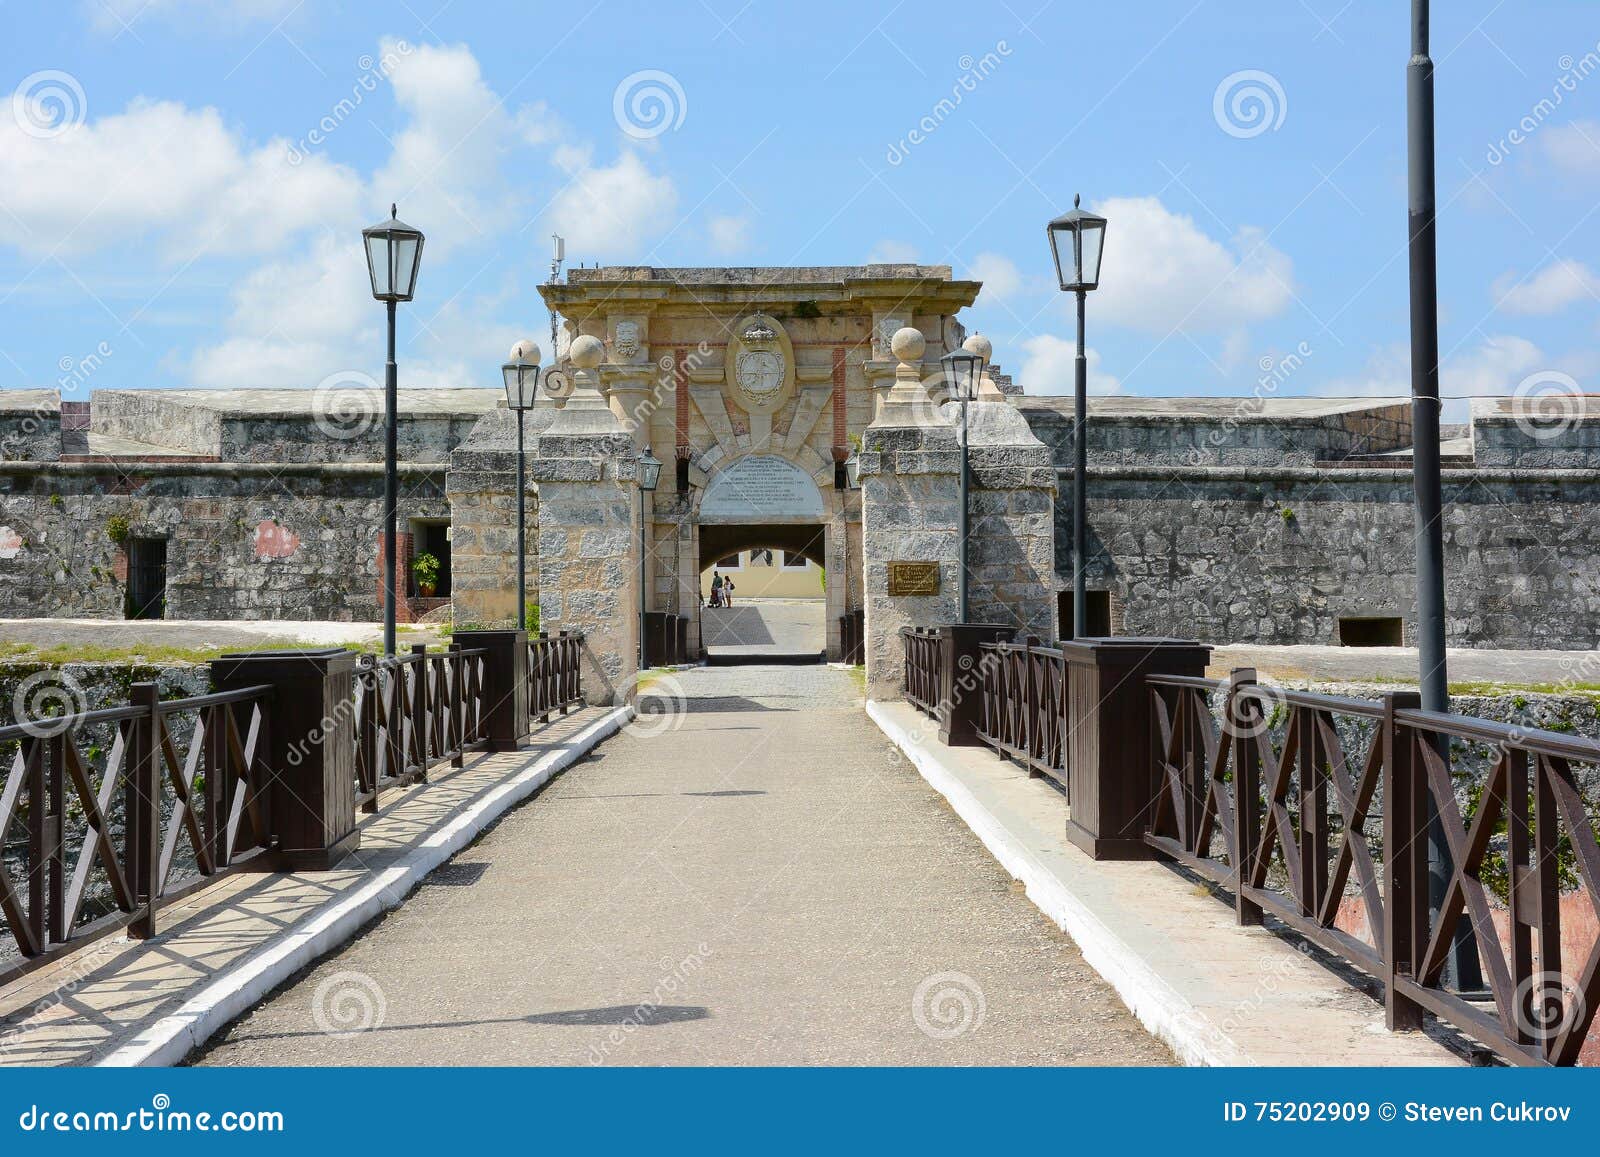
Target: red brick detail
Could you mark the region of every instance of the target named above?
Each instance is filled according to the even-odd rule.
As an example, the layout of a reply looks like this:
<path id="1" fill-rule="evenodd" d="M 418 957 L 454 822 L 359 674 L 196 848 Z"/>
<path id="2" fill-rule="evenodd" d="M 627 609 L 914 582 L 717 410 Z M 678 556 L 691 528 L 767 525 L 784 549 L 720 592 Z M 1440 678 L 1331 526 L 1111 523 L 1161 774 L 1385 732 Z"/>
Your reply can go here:
<path id="1" fill-rule="evenodd" d="M 128 579 L 129 560 L 126 550 L 121 547 L 117 547 L 114 553 L 112 571 L 116 581 L 126 583 Z"/>
<path id="2" fill-rule="evenodd" d="M 687 349 L 679 348 L 674 351 L 675 432 L 675 445 L 678 458 L 688 458 L 692 450 L 690 439 L 690 419 L 687 365 Z"/>
<path id="3" fill-rule="evenodd" d="M 844 347 L 834 347 L 832 362 L 833 457 L 840 462 L 849 456 L 847 413 L 848 391 L 846 369 L 846 351 Z"/>
<path id="4" fill-rule="evenodd" d="M 411 533 L 399 531 L 396 536 L 395 593 L 396 623 L 408 623 L 414 621 L 412 601 L 408 594 L 408 578 L 413 549 Z M 379 533 L 376 552 L 377 578 L 375 585 L 375 596 L 380 616 L 383 604 L 383 576 L 386 536 Z"/>

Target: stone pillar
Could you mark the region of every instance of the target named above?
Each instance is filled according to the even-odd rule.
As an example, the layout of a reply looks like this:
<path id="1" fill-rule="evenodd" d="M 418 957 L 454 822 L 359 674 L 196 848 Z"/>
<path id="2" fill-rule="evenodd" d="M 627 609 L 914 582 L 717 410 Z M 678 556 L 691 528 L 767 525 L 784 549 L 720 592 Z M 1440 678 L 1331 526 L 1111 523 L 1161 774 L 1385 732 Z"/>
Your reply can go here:
<path id="1" fill-rule="evenodd" d="M 955 622 L 957 615 L 956 599 L 959 528 L 958 490 L 960 462 L 956 431 L 934 405 L 923 383 L 920 365 L 926 342 L 920 331 L 905 326 L 893 335 L 891 349 L 898 361 L 893 386 L 880 398 L 876 418 L 864 433 L 861 454 L 862 502 L 862 555 L 868 696 L 882 700 L 900 696 L 904 660 L 899 628 Z M 889 593 L 892 562 L 930 563 L 937 571 L 937 591 L 923 594 Z"/>
<path id="2" fill-rule="evenodd" d="M 605 353 L 598 339 L 586 334 L 574 340 L 571 348 L 572 390 L 539 439 L 528 469 L 540 492 L 537 543 L 542 631 L 581 631 L 585 635 L 583 685 L 590 704 L 616 704 L 629 699 L 637 675 L 639 511 L 632 438 L 599 393 L 597 368 Z"/>
<path id="3" fill-rule="evenodd" d="M 446 488 L 451 510 L 452 619 L 457 627 L 514 627 L 516 623 L 516 453 L 515 414 L 501 407 L 481 418 L 467 439 L 452 452 Z M 530 470 L 527 486 L 527 591 L 530 604 L 540 603 L 536 546 L 538 501 Z M 525 416 L 525 440 L 531 461 L 540 431 L 555 417 L 553 411 L 536 409 Z"/>
<path id="4" fill-rule="evenodd" d="M 1057 481 L 1050 450 L 1033 435 L 1021 413 L 1007 400 L 969 403 L 968 413 L 970 489 L 969 610 L 971 621 L 1015 628 L 1020 636 L 1035 635 L 1048 642 L 1057 639 L 1054 551 L 1054 521 Z M 959 423 L 959 403 L 945 403 L 945 415 Z"/>

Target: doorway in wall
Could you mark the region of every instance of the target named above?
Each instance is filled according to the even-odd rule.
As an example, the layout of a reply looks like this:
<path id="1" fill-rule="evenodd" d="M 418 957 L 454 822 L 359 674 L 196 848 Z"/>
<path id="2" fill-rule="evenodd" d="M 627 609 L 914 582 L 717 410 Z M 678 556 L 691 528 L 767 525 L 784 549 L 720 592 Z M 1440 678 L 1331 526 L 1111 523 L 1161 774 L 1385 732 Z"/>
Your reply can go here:
<path id="1" fill-rule="evenodd" d="M 128 563 L 128 579 L 125 600 L 125 617 L 129 619 L 161 619 L 165 617 L 167 574 L 167 540 L 163 538 L 130 538 L 126 544 Z"/>

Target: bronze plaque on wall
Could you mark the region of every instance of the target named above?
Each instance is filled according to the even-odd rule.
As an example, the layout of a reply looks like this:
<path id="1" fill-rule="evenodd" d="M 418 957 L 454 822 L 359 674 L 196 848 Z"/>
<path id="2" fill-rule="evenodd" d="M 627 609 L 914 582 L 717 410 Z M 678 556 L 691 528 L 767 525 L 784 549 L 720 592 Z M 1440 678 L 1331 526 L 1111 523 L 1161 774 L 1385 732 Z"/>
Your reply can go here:
<path id="1" fill-rule="evenodd" d="M 888 565 L 888 594 L 893 597 L 909 596 L 908 597 L 938 595 L 940 588 L 940 574 L 939 563 L 933 562 L 891 561 Z"/>

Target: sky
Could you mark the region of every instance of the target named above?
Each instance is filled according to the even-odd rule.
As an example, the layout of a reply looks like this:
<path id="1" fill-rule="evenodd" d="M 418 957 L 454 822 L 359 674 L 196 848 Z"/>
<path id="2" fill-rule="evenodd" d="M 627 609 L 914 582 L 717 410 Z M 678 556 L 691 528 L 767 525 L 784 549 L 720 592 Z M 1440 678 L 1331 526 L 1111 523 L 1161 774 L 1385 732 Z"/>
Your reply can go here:
<path id="1" fill-rule="evenodd" d="M 537 285 L 548 277 L 551 233 L 565 235 L 568 264 L 787 265 L 922 261 L 986 283 L 966 322 L 993 339 L 996 361 L 1032 394 L 1070 393 L 1074 328 L 1071 300 L 1055 288 L 1044 225 L 1077 195 L 1109 219 L 1101 287 L 1088 300 L 1091 389 L 1130 395 L 1395 395 L 1409 390 L 1405 90 L 1410 5 L 1397 0 L 1143 0 L 1139 4 L 878 2 L 494 3 L 253 0 L 3 0 L 0 89 L 13 88 L 9 116 L 0 111 L 0 386 L 57 388 L 79 401 L 96 388 L 315 386 L 335 378 L 382 377 L 382 307 L 371 299 L 358 234 L 398 202 L 401 217 L 428 235 L 415 302 L 400 308 L 401 385 L 497 387 L 499 364 L 516 338 L 549 333 Z M 1435 6 L 1442 383 L 1453 397 L 1600 389 L 1600 4 L 1573 1 L 1452 0 Z"/>

